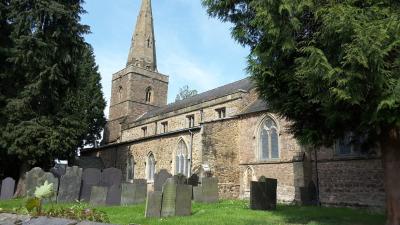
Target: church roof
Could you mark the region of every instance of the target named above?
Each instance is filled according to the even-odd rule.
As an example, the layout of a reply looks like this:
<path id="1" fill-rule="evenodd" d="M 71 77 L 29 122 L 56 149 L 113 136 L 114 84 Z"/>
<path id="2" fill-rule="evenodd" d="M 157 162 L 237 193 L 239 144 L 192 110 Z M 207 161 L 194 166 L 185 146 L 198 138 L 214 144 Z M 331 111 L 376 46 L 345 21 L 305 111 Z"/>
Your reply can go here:
<path id="1" fill-rule="evenodd" d="M 258 99 L 255 101 L 242 111 L 239 115 L 243 115 L 253 113 L 264 111 L 268 110 L 268 105 L 264 100 Z"/>
<path id="2" fill-rule="evenodd" d="M 254 86 L 250 78 L 246 78 L 220 87 L 201 93 L 183 100 L 172 103 L 162 107 L 150 111 L 146 113 L 142 116 L 137 119 L 136 121 L 144 120 L 149 118 L 178 110 L 184 108 L 199 104 L 232 94 L 242 91 L 248 91 L 254 87 Z"/>

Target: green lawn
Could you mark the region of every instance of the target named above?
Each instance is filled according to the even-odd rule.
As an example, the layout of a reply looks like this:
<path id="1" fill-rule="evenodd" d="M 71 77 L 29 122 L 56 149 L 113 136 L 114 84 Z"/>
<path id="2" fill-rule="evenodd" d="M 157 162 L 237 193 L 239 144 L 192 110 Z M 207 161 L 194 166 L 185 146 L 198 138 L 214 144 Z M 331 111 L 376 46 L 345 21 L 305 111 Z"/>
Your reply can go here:
<path id="1" fill-rule="evenodd" d="M 235 224 L 245 225 L 268 224 L 298 224 L 321 225 L 347 225 L 373 225 L 384 224 L 385 217 L 382 214 L 370 213 L 364 210 L 357 210 L 345 208 L 326 208 L 279 205 L 277 210 L 271 212 L 257 211 L 250 210 L 246 201 L 222 201 L 217 204 L 202 204 L 194 203 L 192 209 L 193 215 L 189 217 L 175 217 L 159 219 L 148 219 L 144 218 L 144 214 L 145 208 L 144 204 L 124 207 L 96 207 L 100 210 L 107 213 L 112 223 L 119 224 L 161 224 L 182 225 L 187 224 L 212 225 L 222 224 L 230 225 Z M 10 201 L 0 201 L 0 208 L 7 210 L 23 206 L 23 200 L 12 200 Z M 46 209 L 52 206 L 46 205 Z M 61 205 L 66 207 L 70 205 Z"/>

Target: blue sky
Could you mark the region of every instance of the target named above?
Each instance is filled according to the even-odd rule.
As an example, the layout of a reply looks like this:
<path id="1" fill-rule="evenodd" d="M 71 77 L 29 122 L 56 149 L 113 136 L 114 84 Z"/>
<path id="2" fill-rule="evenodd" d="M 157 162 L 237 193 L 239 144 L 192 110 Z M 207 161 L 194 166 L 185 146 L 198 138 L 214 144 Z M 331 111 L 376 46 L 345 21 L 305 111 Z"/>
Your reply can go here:
<path id="1" fill-rule="evenodd" d="M 187 85 L 191 88 L 202 92 L 246 77 L 246 57 L 249 51 L 241 46 L 231 38 L 230 31 L 231 25 L 213 18 L 209 18 L 201 4 L 200 0 L 152 0 L 158 65 L 158 71 L 170 77 L 168 99 L 169 103 L 174 101 L 180 87 Z M 126 64 L 128 53 L 141 0 L 116 0 L 110 1 L 86 0 L 84 7 L 87 12 L 82 18 L 82 22 L 90 26 L 92 33 L 86 36 L 86 41 L 90 43 L 94 48 L 96 59 L 102 78 L 103 91 L 107 100 L 108 106 L 111 90 L 111 80 L 112 74 L 124 68 Z M 108 114 L 108 107 L 106 113 Z"/>

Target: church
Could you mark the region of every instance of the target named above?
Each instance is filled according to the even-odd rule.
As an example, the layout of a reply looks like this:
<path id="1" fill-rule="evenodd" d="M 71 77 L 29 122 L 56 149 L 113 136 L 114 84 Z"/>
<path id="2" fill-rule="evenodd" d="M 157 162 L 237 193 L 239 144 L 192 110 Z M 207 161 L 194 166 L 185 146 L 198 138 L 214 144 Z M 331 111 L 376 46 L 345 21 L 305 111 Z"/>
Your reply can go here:
<path id="1" fill-rule="evenodd" d="M 257 180 L 262 176 L 278 179 L 277 197 L 279 202 L 290 203 L 300 203 L 308 199 L 315 199 L 323 205 L 365 207 L 382 209 L 385 205 L 385 194 L 383 180 L 383 170 L 379 150 L 369 153 L 361 153 L 355 145 L 340 139 L 332 148 L 312 149 L 301 146 L 288 130 L 290 122 L 268 111 L 268 104 L 259 98 L 255 86 L 249 77 L 167 105 L 169 76 L 160 73 L 157 69 L 156 51 L 151 0 L 143 0 L 133 36 L 126 67 L 112 76 L 112 91 L 108 122 L 105 128 L 103 144 L 99 147 L 83 151 L 81 155 L 101 157 L 106 167 L 120 168 L 124 174 L 124 179 L 128 182 L 134 179 L 146 179 L 150 188 L 155 174 L 163 168 L 173 174 L 183 174 L 188 177 L 196 173 L 200 178 L 206 174 L 218 177 L 220 199 L 245 199 L 249 197 L 251 181 Z"/>

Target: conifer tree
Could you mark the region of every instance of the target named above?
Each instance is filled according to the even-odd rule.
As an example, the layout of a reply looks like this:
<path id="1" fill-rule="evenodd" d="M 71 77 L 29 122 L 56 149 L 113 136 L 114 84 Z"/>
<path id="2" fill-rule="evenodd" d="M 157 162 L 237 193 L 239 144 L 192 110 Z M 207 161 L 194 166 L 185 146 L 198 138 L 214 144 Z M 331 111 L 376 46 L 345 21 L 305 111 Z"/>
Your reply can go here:
<path id="1" fill-rule="evenodd" d="M 248 58 L 249 63 L 248 70 L 255 81 L 260 94 L 268 103 L 271 110 L 292 121 L 291 131 L 303 144 L 316 147 L 323 146 L 331 146 L 338 139 L 350 134 L 362 137 L 368 146 L 377 145 L 381 148 L 385 178 L 385 186 L 387 197 L 388 224 L 400 224 L 400 180 L 397 175 L 400 170 L 400 2 L 393 0 L 202 0 L 209 14 L 224 21 L 233 23 L 232 35 L 239 43 L 250 47 L 251 52 Z"/>
<path id="2" fill-rule="evenodd" d="M 105 122 L 103 111 L 105 106 L 105 102 L 102 94 L 99 75 L 91 47 L 84 40 L 83 35 L 89 32 L 89 27 L 80 23 L 80 15 L 84 12 L 81 0 L 14 0 L 10 1 L 4 0 L 5 4 L 0 5 L 7 14 L 1 14 L 0 20 L 5 16 L 5 21 L 6 27 L 1 26 L 1 35 L 6 34 L 2 32 L 9 27 L 9 34 L 5 35 L 11 42 L 7 47 L 9 53 L 4 59 L 0 50 L 0 59 L 9 65 L 5 68 L 0 66 L 1 83 L 8 91 L 0 91 L 1 96 L 0 103 L 4 106 L 0 110 L 1 119 L 0 128 L 0 151 L 9 158 L 15 158 L 15 164 L 20 165 L 20 175 L 23 179 L 24 173 L 32 166 L 49 167 L 54 159 L 72 159 L 76 154 L 76 150 L 84 145 L 92 143 L 100 137 L 100 132 Z"/>

